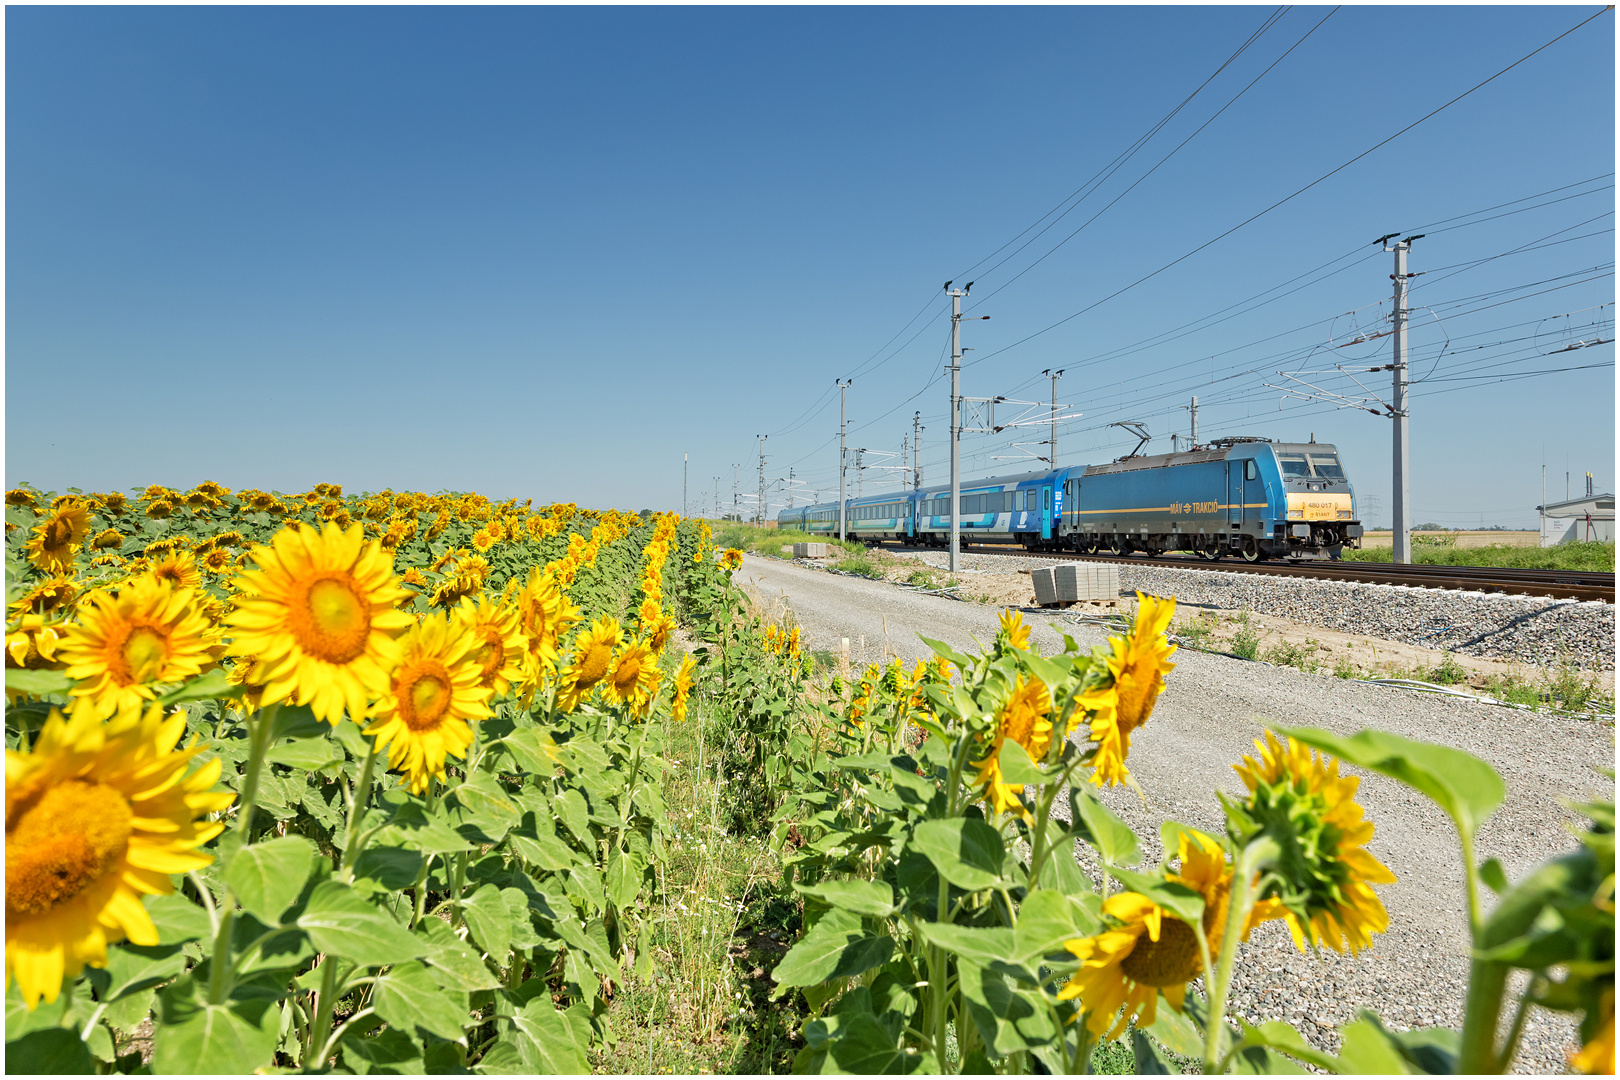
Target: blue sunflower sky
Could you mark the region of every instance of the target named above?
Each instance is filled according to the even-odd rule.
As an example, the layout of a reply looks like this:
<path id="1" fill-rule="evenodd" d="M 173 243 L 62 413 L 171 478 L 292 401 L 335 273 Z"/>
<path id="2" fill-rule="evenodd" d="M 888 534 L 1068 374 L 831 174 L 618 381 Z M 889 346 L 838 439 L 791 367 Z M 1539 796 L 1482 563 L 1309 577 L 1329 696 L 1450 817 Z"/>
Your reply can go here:
<path id="1" fill-rule="evenodd" d="M 231 487 L 459 490 L 632 509 L 682 507 L 682 453 L 690 454 L 688 506 L 756 488 L 757 435 L 765 435 L 771 507 L 836 491 L 837 377 L 850 377 L 850 446 L 864 448 L 863 490 L 882 490 L 918 415 L 925 482 L 946 478 L 945 280 L 971 281 L 964 393 L 1036 402 L 1051 393 L 1041 370 L 1062 368 L 1060 463 L 1109 460 L 1135 444 L 1111 422 L 1142 421 L 1165 451 L 1199 395 L 1201 433 L 1337 442 L 1373 524 L 1388 520 L 1390 433 L 1386 418 L 1285 396 L 1283 373 L 1351 398 L 1388 395 L 1387 374 L 1345 375 L 1389 360 L 1389 304 L 1391 261 L 1373 242 L 1385 233 L 1425 233 L 1414 245 L 1412 488 L 1417 521 L 1533 527 L 1545 461 L 1550 497 L 1614 482 L 1614 16 L 1598 7 L 271 8 L 11 7 L 6 10 L 6 482 L 101 490 L 216 480 Z M 964 439 L 966 475 L 1027 470 L 1045 427 Z"/>

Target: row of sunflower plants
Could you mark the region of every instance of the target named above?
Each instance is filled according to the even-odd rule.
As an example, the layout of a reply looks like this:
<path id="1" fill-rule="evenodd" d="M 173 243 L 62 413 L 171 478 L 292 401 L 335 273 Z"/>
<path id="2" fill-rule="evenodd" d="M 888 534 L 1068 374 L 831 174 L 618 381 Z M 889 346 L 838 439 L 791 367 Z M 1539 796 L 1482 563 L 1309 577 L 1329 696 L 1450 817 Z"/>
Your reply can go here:
<path id="1" fill-rule="evenodd" d="M 1219 837 L 1170 820 L 1162 826 L 1163 862 L 1144 869 L 1137 835 L 1096 796 L 1102 785 L 1136 784 L 1127 766 L 1132 733 L 1149 720 L 1175 651 L 1164 636 L 1175 602 L 1142 596 L 1130 631 L 1088 652 L 1065 635 L 1064 651 L 1046 658 L 1029 648 L 1029 628 L 1007 613 L 991 648 L 972 656 L 928 640 L 937 657 L 908 671 L 897 662 L 871 669 L 829 709 L 834 745 L 792 763 L 791 793 L 776 819 L 787 872 L 805 904 L 805 932 L 774 970 L 777 996 L 800 992 L 811 1015 L 794 1069 L 806 1072 L 1086 1072 L 1099 1045 L 1126 1038 L 1140 1072 L 1178 1072 L 1189 1059 L 1208 1072 L 1501 1072 L 1509 1069 L 1531 1005 L 1578 1014 L 1583 1045 L 1570 1062 L 1585 1072 L 1613 1072 L 1613 801 L 1575 808 L 1591 820 L 1576 850 L 1511 885 L 1497 861 L 1476 859 L 1473 837 L 1504 798 L 1503 782 L 1489 765 L 1461 751 L 1369 730 L 1348 738 L 1311 727 L 1262 732 L 1257 754 L 1234 765 L 1247 793 L 1242 799 L 1218 793 L 1227 827 Z M 1339 1033 L 1339 1053 L 1330 1055 L 1282 1021 L 1253 1025 L 1226 1015 L 1240 945 L 1261 922 L 1283 920 L 1299 949 L 1362 952 L 1390 922 L 1373 886 L 1396 879 L 1365 847 L 1375 831 L 1355 799 L 1358 779 L 1340 774 L 1342 763 L 1394 778 L 1435 801 L 1454 822 L 1467 873 L 1473 964 L 1462 1030 L 1393 1031 L 1367 1011 Z M 1074 856 L 1077 843 L 1091 848 L 1098 871 L 1090 877 Z M 1494 910 L 1486 912 L 1485 890 L 1499 894 Z"/>
<path id="2" fill-rule="evenodd" d="M 726 576 L 702 523 L 554 505 L 540 512 L 474 495 L 344 494 L 333 484 L 291 497 L 205 485 L 184 494 L 157 485 L 136 496 L 7 492 L 7 1066 L 17 1071 L 244 1073 L 262 1070 L 580 1072 L 611 1035 L 605 996 L 627 971 L 648 972 L 643 922 L 670 828 L 662 801 L 664 719 L 685 717 L 696 658 L 672 655 L 673 613 L 715 592 Z"/>

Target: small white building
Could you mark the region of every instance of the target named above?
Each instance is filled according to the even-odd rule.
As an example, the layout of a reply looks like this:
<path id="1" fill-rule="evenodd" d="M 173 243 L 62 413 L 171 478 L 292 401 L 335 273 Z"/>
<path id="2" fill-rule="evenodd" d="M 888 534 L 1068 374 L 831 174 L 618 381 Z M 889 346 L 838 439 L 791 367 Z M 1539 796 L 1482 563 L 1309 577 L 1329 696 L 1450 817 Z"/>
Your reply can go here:
<path id="1" fill-rule="evenodd" d="M 1541 513 L 1540 546 L 1548 547 L 1564 543 L 1588 541 L 1611 542 L 1615 539 L 1615 497 L 1613 493 L 1599 493 L 1537 507 Z"/>

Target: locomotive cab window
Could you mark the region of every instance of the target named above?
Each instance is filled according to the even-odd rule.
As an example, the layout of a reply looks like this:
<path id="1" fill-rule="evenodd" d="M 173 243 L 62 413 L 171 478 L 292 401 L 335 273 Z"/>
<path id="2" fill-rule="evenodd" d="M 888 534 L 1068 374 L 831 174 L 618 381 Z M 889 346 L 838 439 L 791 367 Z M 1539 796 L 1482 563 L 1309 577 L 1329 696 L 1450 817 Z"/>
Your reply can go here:
<path id="1" fill-rule="evenodd" d="M 1284 479 L 1306 478 L 1311 475 L 1309 465 L 1304 455 L 1279 455 L 1278 459 Z M 1252 474 L 1248 478 L 1253 479 Z"/>
<path id="2" fill-rule="evenodd" d="M 1322 478 L 1340 480 L 1345 479 L 1341 464 L 1335 455 L 1328 455 L 1312 454 L 1311 461 L 1317 476 Z"/>
<path id="3" fill-rule="evenodd" d="M 1245 459 L 1244 478 L 1247 480 L 1256 480 L 1258 477 L 1257 465 L 1254 459 Z"/>

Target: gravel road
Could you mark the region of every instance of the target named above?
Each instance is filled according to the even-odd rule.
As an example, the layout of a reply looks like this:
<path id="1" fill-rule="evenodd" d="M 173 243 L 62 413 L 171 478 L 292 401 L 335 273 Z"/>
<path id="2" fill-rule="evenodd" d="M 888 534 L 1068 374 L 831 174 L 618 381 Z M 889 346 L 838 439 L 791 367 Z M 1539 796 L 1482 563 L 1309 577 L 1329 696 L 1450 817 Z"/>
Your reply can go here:
<path id="1" fill-rule="evenodd" d="M 1231 768 L 1269 722 L 1319 726 L 1347 735 L 1369 726 L 1461 748 L 1490 762 L 1505 778 L 1508 800 L 1478 834 L 1479 858 L 1500 858 L 1511 879 L 1576 846 L 1566 827 L 1579 821 L 1561 803 L 1613 794 L 1614 784 L 1596 770 L 1615 765 L 1613 726 L 1537 715 L 1456 699 L 1425 696 L 1183 650 L 1151 721 L 1135 734 L 1129 765 L 1148 797 L 1145 805 L 1129 789 L 1110 789 L 1103 799 L 1138 832 L 1147 861 L 1159 859 L 1158 825 L 1168 817 L 1216 833 L 1224 827 L 1214 789 L 1238 795 L 1245 789 Z M 1232 1008 L 1252 1020 L 1287 1019 L 1323 1048 L 1337 1049 L 1332 1030 L 1354 1019 L 1358 1008 L 1372 1008 L 1395 1027 L 1460 1026 L 1468 965 L 1462 866 L 1450 821 L 1426 799 L 1392 780 L 1365 775 L 1358 797 L 1378 832 L 1368 846 L 1401 880 L 1379 889 L 1392 923 L 1370 951 L 1354 959 L 1327 952 L 1320 958 L 1297 952 L 1281 923 L 1262 926 L 1240 952 Z M 918 633 L 964 649 L 994 638 L 997 610 L 750 556 L 733 578 L 768 606 L 790 605 L 812 649 L 838 650 L 841 637 L 850 637 L 852 664 L 866 664 L 890 654 L 909 659 L 931 655 Z M 1576 1046 L 1572 1022 L 1539 1009 L 1527 1025 L 1517 1070 L 1532 1073 L 1566 1073 L 1565 1055 Z M 1034 616 L 1034 641 L 1044 653 L 1056 652 L 1062 641 L 1046 624 L 1057 621 L 1086 649 L 1105 638 L 1097 627 Z"/>

